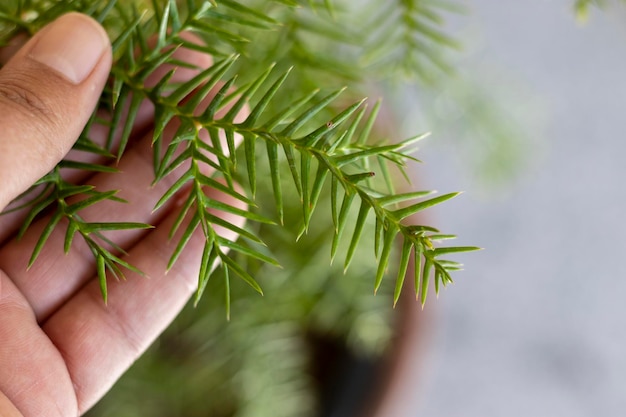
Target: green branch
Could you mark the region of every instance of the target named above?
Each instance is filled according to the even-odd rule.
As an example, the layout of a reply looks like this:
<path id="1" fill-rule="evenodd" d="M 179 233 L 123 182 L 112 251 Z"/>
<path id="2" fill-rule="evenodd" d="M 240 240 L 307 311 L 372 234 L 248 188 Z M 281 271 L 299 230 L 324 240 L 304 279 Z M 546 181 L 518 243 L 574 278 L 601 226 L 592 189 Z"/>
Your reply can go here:
<path id="1" fill-rule="evenodd" d="M 264 71 L 250 70 L 242 77 L 243 62 L 237 53 L 242 44 L 250 43 L 249 31 L 280 30 L 281 23 L 258 9 L 233 1 L 192 1 L 180 4 L 172 0 L 148 9 L 146 5 L 124 6 L 113 0 L 101 5 L 95 1 L 58 2 L 28 23 L 29 30 L 43 26 L 50 18 L 71 9 L 90 13 L 115 34 L 112 41 L 115 60 L 109 84 L 99 104 L 111 112 L 111 122 L 103 122 L 94 116 L 74 148 L 119 160 L 124 155 L 141 102 L 149 99 L 156 109 L 153 142 L 155 183 L 185 164 L 189 167 L 169 188 L 155 206 L 156 211 L 183 190 L 191 190 L 171 230 L 171 237 L 185 225 L 168 265 L 172 267 L 197 229 L 202 231 L 205 241 L 196 301 L 200 298 L 218 261 L 228 277 L 233 272 L 261 294 L 261 287 L 250 273 L 224 254 L 229 251 L 277 266 L 277 261 L 252 246 L 263 242 L 260 236 L 213 214 L 214 209 L 245 218 L 249 224 L 275 222 L 255 212 L 258 177 L 270 177 L 279 224 L 284 222 L 284 198 L 280 173 L 285 163 L 302 206 L 302 234 L 308 231 L 321 194 L 330 185 L 330 210 L 334 224 L 330 258 L 335 258 L 348 224 L 356 195 L 361 201 L 344 261 L 344 269 L 349 268 L 371 212 L 375 216 L 374 251 L 379 263 L 374 282 L 375 292 L 380 286 L 399 238 L 402 248 L 394 298 L 397 303 L 413 252 L 416 295 L 425 303 L 430 273 L 434 275 L 435 290 L 451 281 L 450 273 L 460 266 L 439 256 L 478 249 L 473 247 L 434 247 L 442 235 L 433 227 L 405 224 L 412 215 L 457 196 L 453 193 L 423 200 L 430 192 L 394 193 L 391 166 L 403 173 L 413 148 L 423 135 L 398 143 L 382 142 L 372 144 L 371 139 L 380 102 L 368 113 L 362 98 L 348 105 L 337 104 L 345 89 L 339 89 L 319 98 L 317 91 L 287 100 L 284 90 L 291 68 L 276 75 L 273 63 Z M 56 207 L 32 254 L 31 265 L 55 227 L 64 219 L 68 225 L 64 250 L 69 251 L 75 234 L 80 234 L 94 255 L 105 301 L 107 269 L 115 277 L 123 276 L 119 267 L 134 269 L 105 247 L 121 250 L 103 236 L 102 231 L 149 227 L 133 223 L 85 223 L 76 212 L 106 199 L 115 199 L 114 192 L 95 191 L 91 186 L 72 186 L 60 178 L 59 168 L 107 171 L 102 165 L 64 161 L 39 183 L 46 187 L 30 201 L 31 211 L 19 234 L 50 206 Z M 194 67 L 173 57 L 179 48 L 188 48 L 223 57 L 208 68 L 198 68 L 198 74 L 187 82 L 172 84 L 173 69 L 167 73 L 151 88 L 145 82 L 162 65 Z M 421 20 L 440 21 L 427 2 L 401 2 L 407 25 L 440 45 L 455 46 L 454 42 Z M 0 8 L 0 43 L 24 28 L 9 17 L 11 8 Z M 105 150 L 89 140 L 89 130 L 94 123 L 103 123 L 110 128 Z M 205 188 L 216 189 L 247 206 L 246 210 L 206 197 Z M 218 236 L 215 226 L 228 228 L 252 244 L 239 243 Z M 216 38 L 218 42 L 204 46 L 186 41 L 184 32 L 194 32 L 205 39 Z M 170 143 L 166 143 L 162 133 L 174 118 L 181 124 Z M 376 191 L 372 181 L 377 169 L 381 173 L 389 191 Z M 246 175 L 248 191 L 246 196 L 235 189 L 235 181 Z M 270 173 L 258 174 L 257 165 L 264 154 Z M 246 108 L 250 109 L 245 121 L 236 124 L 235 119 Z M 116 132 L 121 132 L 117 151 L 112 150 Z M 343 41 L 335 32 L 327 30 L 325 36 Z M 47 2 L 27 2 L 36 10 Z M 241 138 L 243 151 L 237 151 L 237 137 Z M 82 196 L 78 203 L 68 203 L 67 199 Z M 326 2 L 328 13 L 340 13 Z M 264 152 L 258 150 L 258 141 L 265 143 Z M 26 4 L 16 0 L 18 12 Z M 202 139 L 201 132 L 208 132 L 208 142 Z M 408 12 L 421 12 L 419 20 Z M 292 7 L 275 3 L 267 7 Z M 206 109 L 198 111 L 201 104 L 208 101 Z M 311 30 L 300 21 L 300 30 Z M 221 119 L 216 116 L 221 110 L 227 112 Z M 215 172 L 207 177 L 207 168 Z M 226 285 L 228 304 L 230 293 Z"/>

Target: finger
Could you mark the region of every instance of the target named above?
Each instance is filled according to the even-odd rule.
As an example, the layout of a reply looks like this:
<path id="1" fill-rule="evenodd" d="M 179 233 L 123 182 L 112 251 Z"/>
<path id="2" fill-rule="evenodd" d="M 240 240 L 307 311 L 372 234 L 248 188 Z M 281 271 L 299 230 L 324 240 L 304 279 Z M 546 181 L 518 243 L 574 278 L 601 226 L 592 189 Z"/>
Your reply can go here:
<path id="1" fill-rule="evenodd" d="M 212 65 L 212 59 L 209 55 L 196 50 L 180 48 L 172 55 L 173 59 L 187 63 L 190 67 L 177 68 L 170 80 L 172 84 L 185 82 L 197 75 L 199 71 Z M 146 99 L 141 104 L 138 111 L 130 138 L 130 144 L 134 143 L 138 138 L 142 138 L 152 127 L 154 116 L 154 106 L 150 100 Z M 26 208 L 3 214 L 0 218 L 0 244 L 4 242 L 12 235 L 16 233 L 28 212 L 28 206 Z M 103 164 L 107 162 L 106 158 L 93 153 L 71 150 L 65 159 L 88 163 Z M 94 124 L 89 133 L 89 138 L 97 145 L 105 147 L 108 139 L 110 126 L 103 124 Z M 164 64 L 155 70 L 146 80 L 146 86 L 155 85 L 166 73 L 175 68 L 173 64 Z M 85 181 L 91 174 L 85 171 L 70 170 L 62 172 L 63 177 L 73 183 L 79 183 Z M 122 128 L 126 122 L 126 115 L 124 115 L 114 134 L 113 143 L 113 153 L 117 149 L 122 133 Z M 193 44 L 202 42 L 197 36 L 189 33 L 184 33 L 180 36 Z M 20 205 L 37 195 L 36 192 L 15 202 L 7 208 Z M 104 120 L 110 120 L 111 116 L 101 110 L 98 117 Z"/>
<path id="2" fill-rule="evenodd" d="M 24 417 L 15 407 L 5 395 L 0 391 L 0 416 L 7 417 Z"/>
<path id="3" fill-rule="evenodd" d="M 4 272 L 0 270 L 0 341 L 0 390 L 15 407 L 26 417 L 40 416 L 57 417 L 76 415 L 77 404 L 71 379 L 62 357 L 37 322 L 27 302 Z M 3 409 L 0 405 L 0 415 L 4 416 Z M 4 401 L 0 397 L 0 404 Z"/>
<path id="4" fill-rule="evenodd" d="M 146 278 L 132 273 L 122 282 L 111 281 L 109 288 L 109 303 L 105 306 L 101 298 L 97 281 L 93 280 L 51 317 L 42 327 L 63 355 L 73 382 L 80 412 L 84 412 L 96 402 L 178 314 L 196 288 L 203 248 L 205 240 L 200 229 L 195 232 L 181 258 L 166 274 L 167 260 L 181 234 L 169 240 L 168 232 L 175 218 L 175 212 L 129 252 L 127 260 L 145 272 Z M 244 209 L 241 202 L 214 192 L 209 196 Z M 242 218 L 226 214 L 214 213 L 241 227 L 244 222 Z M 235 239 L 234 233 L 217 227 L 218 234 L 229 239 Z"/>
<path id="5" fill-rule="evenodd" d="M 111 49 L 106 33 L 96 21 L 82 14 L 71 13 L 61 17 L 46 27 L 26 43 L 0 71 L 0 123 L 3 133 L 0 143 L 0 208 L 4 208 L 7 204 L 47 172 L 67 153 L 86 123 L 104 86 L 111 64 Z"/>

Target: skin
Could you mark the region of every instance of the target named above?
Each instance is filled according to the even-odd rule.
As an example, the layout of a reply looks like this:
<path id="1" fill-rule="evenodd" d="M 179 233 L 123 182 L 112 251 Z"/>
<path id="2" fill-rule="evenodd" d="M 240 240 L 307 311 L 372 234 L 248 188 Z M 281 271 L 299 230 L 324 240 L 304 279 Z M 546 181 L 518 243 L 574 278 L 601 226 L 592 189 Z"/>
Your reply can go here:
<path id="1" fill-rule="evenodd" d="M 143 103 L 128 148 L 118 167 L 122 173 L 94 175 L 88 182 L 103 190 L 121 189 L 119 196 L 128 200 L 128 204 L 103 202 L 80 213 L 85 220 L 107 222 L 122 221 L 145 222 L 157 226 L 149 231 L 132 230 L 114 233 L 109 236 L 128 252 L 126 259 L 145 273 L 142 277 L 129 272 L 124 281 L 109 280 L 108 302 L 105 306 L 99 291 L 94 260 L 87 247 L 77 238 L 68 256 L 63 253 L 64 228 L 56 229 L 37 261 L 29 270 L 26 266 L 34 244 L 47 220 L 43 219 L 33 225 L 21 240 L 17 241 L 14 236 L 26 212 L 18 211 L 0 217 L 0 417 L 53 417 L 81 415 L 103 396 L 124 371 L 134 362 L 175 317 L 194 292 L 204 240 L 200 234 L 194 235 L 178 262 L 166 274 L 166 264 L 178 238 L 167 238 L 176 214 L 176 202 L 153 214 L 154 204 L 186 167 L 180 169 L 155 186 L 151 186 L 153 175 L 150 146 L 153 111 L 149 103 Z M 0 51 L 0 57 L 6 64 L 0 72 L 0 211 L 57 163 L 69 150 L 87 121 L 107 78 L 111 63 L 110 48 L 103 54 L 95 68 L 83 82 L 75 84 L 30 58 L 29 52 L 38 36 L 45 36 L 45 29 L 32 39 Z M 203 68 L 211 65 L 211 57 L 185 49 L 177 51 L 176 57 Z M 197 71 L 181 68 L 175 75 L 175 82 L 189 80 Z M 210 196 L 242 208 L 240 204 L 212 190 L 206 190 Z M 71 181 L 85 181 L 89 175 L 79 172 L 67 172 Z M 106 141 L 106 130 L 97 128 L 92 132 L 95 141 Z M 93 161 L 94 156 L 72 152 L 71 158 Z M 229 221 L 242 226 L 243 219 L 221 214 Z M 176 127 L 175 119 L 164 133 L 170 138 Z M 150 82 L 154 82 L 169 69 L 163 66 Z M 222 229 L 221 234 L 231 239 L 236 237 Z M 245 119 L 247 109 L 240 116 Z"/>

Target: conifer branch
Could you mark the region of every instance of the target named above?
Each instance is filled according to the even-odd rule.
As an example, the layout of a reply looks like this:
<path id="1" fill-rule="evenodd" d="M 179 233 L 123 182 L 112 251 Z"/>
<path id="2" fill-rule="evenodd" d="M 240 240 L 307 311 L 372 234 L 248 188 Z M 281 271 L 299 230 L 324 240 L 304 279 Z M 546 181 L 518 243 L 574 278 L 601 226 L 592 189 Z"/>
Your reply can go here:
<path id="1" fill-rule="evenodd" d="M 348 269 L 370 212 L 375 216 L 374 251 L 380 263 L 373 283 L 376 292 L 391 261 L 391 254 L 398 238 L 403 240 L 394 303 L 398 300 L 412 251 L 415 258 L 416 295 L 425 303 L 429 274 L 433 273 L 435 290 L 451 282 L 450 273 L 460 266 L 439 256 L 478 249 L 473 247 L 435 247 L 433 243 L 441 239 L 440 231 L 427 226 L 405 224 L 406 218 L 458 195 L 454 193 L 419 201 L 427 192 L 398 194 L 372 189 L 373 166 L 379 168 L 388 185 L 392 184 L 390 167 L 403 170 L 420 136 L 398 143 L 372 142 L 370 138 L 379 104 L 368 115 L 363 99 L 349 105 L 337 104 L 344 88 L 321 96 L 314 92 L 295 99 L 283 93 L 291 68 L 277 74 L 274 64 L 243 73 L 238 53 L 245 53 L 253 38 L 246 34 L 278 29 L 280 21 L 265 13 L 264 9 L 229 0 L 152 3 L 151 7 L 138 3 L 129 6 L 120 2 L 16 0 L 0 9 L 0 45 L 22 30 L 32 33 L 58 15 L 71 10 L 85 12 L 102 22 L 111 34 L 115 61 L 108 86 L 99 104 L 111 113 L 110 123 L 94 117 L 74 148 L 119 160 L 124 155 L 141 102 L 148 99 L 156 108 L 153 139 L 155 183 L 184 165 L 189 167 L 171 186 L 155 206 L 156 211 L 184 189 L 190 190 L 171 232 L 171 236 L 190 218 L 170 258 L 169 268 L 175 263 L 193 234 L 201 229 L 205 240 L 196 300 L 201 296 L 216 264 L 221 264 L 228 278 L 233 272 L 260 294 L 262 289 L 251 274 L 225 254 L 229 251 L 277 266 L 276 260 L 253 247 L 263 240 L 249 228 L 240 228 L 210 213 L 215 209 L 243 217 L 250 223 L 275 224 L 272 220 L 254 211 L 259 158 L 267 158 L 279 222 L 283 224 L 283 202 L 285 195 L 278 174 L 283 163 L 287 165 L 302 206 L 302 233 L 306 233 L 323 189 L 330 182 L 334 234 L 331 249 L 333 259 L 346 232 L 350 210 L 357 195 L 361 201 L 343 265 Z M 30 201 L 31 210 L 20 234 L 43 212 L 52 210 L 52 216 L 33 251 L 32 264 L 55 227 L 67 223 L 65 250 L 69 250 L 75 234 L 80 234 L 94 255 L 105 301 L 107 271 L 116 277 L 123 277 L 121 268 L 136 270 L 116 255 L 122 251 L 103 235 L 103 231 L 150 227 L 134 223 L 85 223 L 77 211 L 104 200 L 116 200 L 115 192 L 68 184 L 59 173 L 61 168 L 85 169 L 93 172 L 111 170 L 107 166 L 64 160 L 54 171 L 39 182 L 42 191 Z M 172 70 L 150 88 L 145 82 L 161 65 L 193 66 L 172 58 L 177 48 L 190 48 L 214 55 L 215 63 L 184 84 L 171 84 Z M 456 46 L 449 38 L 411 15 L 414 11 L 437 23 L 434 13 L 422 13 L 430 7 L 441 8 L 441 2 L 401 2 L 411 28 L 439 44 Z M 89 139 L 89 128 L 96 122 L 109 126 L 109 136 L 104 150 Z M 204 188 L 214 188 L 251 207 L 248 211 L 208 198 Z M 215 225 L 237 232 L 248 243 L 239 243 L 218 236 Z M 164 129 L 174 119 L 180 124 L 171 142 L 165 143 Z M 191 43 L 184 36 L 185 31 L 200 35 L 208 46 Z M 248 190 L 247 196 L 236 190 L 234 184 L 245 176 Z M 251 111 L 244 122 L 234 121 L 245 105 Z M 291 9 L 293 2 L 273 2 L 271 8 Z M 322 3 L 329 14 L 338 13 L 328 0 Z M 343 41 L 336 31 L 326 30 L 323 35 Z M 32 16 L 31 20 L 17 22 L 10 16 Z M 235 138 L 241 138 L 243 151 L 238 151 Z M 209 100 L 207 108 L 198 112 L 201 102 Z M 297 30 L 309 30 L 300 19 Z M 114 150 L 116 132 L 120 132 L 119 145 Z M 220 110 L 227 111 L 223 117 L 216 117 Z M 207 142 L 200 133 L 209 133 Z"/>

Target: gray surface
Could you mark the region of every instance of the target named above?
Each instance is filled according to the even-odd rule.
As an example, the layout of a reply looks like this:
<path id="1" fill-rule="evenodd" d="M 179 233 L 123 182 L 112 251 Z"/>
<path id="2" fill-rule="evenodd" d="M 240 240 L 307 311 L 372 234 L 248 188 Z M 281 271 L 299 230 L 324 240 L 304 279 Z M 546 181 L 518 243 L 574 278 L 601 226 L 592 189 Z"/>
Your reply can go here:
<path id="1" fill-rule="evenodd" d="M 463 237 L 463 243 L 477 244 L 488 249 L 463 259 L 467 270 L 456 275 L 456 283 L 443 292 L 433 309 L 438 317 L 417 396 L 412 400 L 418 409 L 406 415 L 455 417 L 522 416 L 623 416 L 626 408 L 626 294 L 626 188 L 623 181 L 626 176 L 626 56 L 625 15 L 594 13 L 585 28 L 576 23 L 568 1 L 528 0 L 524 1 L 472 0 L 469 21 L 483 33 L 463 65 L 476 68 L 495 63 L 513 72 L 544 104 L 547 117 L 540 144 L 530 139 L 521 150 L 530 157 L 528 166 L 502 189 L 483 187 L 459 161 L 462 156 L 454 153 L 454 139 L 444 137 L 425 144 L 420 156 L 427 164 L 419 170 L 427 186 L 444 191 L 464 189 L 466 194 L 433 214 L 439 224 Z"/>

